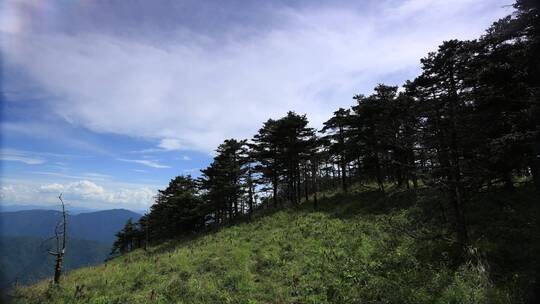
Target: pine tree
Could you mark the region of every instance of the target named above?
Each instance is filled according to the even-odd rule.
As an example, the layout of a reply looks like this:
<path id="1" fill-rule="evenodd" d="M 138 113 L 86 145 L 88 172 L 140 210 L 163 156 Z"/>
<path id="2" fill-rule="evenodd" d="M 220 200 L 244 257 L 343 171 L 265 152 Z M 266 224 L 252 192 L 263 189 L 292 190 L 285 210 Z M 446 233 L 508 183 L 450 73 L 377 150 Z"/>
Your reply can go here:
<path id="1" fill-rule="evenodd" d="M 341 185 L 344 192 L 347 192 L 347 173 L 348 157 L 350 153 L 346 153 L 349 151 L 347 144 L 348 145 L 350 141 L 350 125 L 351 123 L 350 110 L 341 108 L 334 112 L 334 116 L 324 123 L 324 126 L 320 132 L 327 133 L 324 138 L 329 147 L 329 153 L 337 155 L 339 159 L 338 161 L 341 169 Z"/>
<path id="2" fill-rule="evenodd" d="M 148 216 L 149 222 L 149 228 L 152 239 L 163 239 L 191 233 L 204 228 L 206 217 L 206 206 L 200 195 L 197 182 L 190 175 L 185 176 L 178 176 L 170 181 L 169 186 L 164 190 L 159 190 L 156 199 L 156 203 L 152 205 L 151 210 Z"/>
<path id="3" fill-rule="evenodd" d="M 202 174 L 201 182 L 202 188 L 206 191 L 205 195 L 207 200 L 213 207 L 215 213 L 214 220 L 217 223 L 222 223 L 228 219 L 232 219 L 242 214 L 242 208 L 239 207 L 244 203 L 246 193 L 250 191 L 247 184 L 246 179 L 247 170 L 246 163 L 246 140 L 238 141 L 234 139 L 228 139 L 221 144 L 216 151 L 217 154 L 212 163 L 208 168 L 201 170 Z"/>

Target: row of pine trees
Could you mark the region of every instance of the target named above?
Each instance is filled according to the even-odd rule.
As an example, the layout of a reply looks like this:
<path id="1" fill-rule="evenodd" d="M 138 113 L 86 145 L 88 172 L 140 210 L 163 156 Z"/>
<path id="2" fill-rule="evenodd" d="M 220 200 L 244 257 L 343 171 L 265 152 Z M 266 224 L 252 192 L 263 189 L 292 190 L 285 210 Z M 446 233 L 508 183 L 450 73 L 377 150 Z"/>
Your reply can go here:
<path id="1" fill-rule="evenodd" d="M 310 201 L 317 208 L 318 193 L 340 186 L 346 192 L 353 183 L 373 184 L 383 193 L 391 186 L 405 189 L 432 188 L 441 193 L 447 202 L 455 238 L 463 248 L 469 243 L 468 236 L 466 206 L 475 194 L 503 186 L 512 192 L 517 177 L 532 181 L 540 192 L 540 34 L 539 3 L 533 0 L 517 0 L 513 14 L 494 23 L 480 39 L 466 41 L 453 40 L 444 42 L 437 50 L 421 60 L 422 72 L 416 79 L 406 82 L 401 88 L 379 84 L 369 96 L 359 95 L 353 96 L 354 104 L 349 108 L 336 110 L 320 131 L 308 126 L 308 117 L 291 112 L 279 119 L 269 119 L 250 140 L 226 139 L 217 149 L 213 161 L 196 180 L 189 176 L 179 176 L 171 180 L 167 188 L 159 191 L 152 209 L 136 223 L 129 221 L 119 234 L 112 253 L 124 253 L 149 243 L 198 232 L 250 216 L 258 208 L 278 208 Z"/>

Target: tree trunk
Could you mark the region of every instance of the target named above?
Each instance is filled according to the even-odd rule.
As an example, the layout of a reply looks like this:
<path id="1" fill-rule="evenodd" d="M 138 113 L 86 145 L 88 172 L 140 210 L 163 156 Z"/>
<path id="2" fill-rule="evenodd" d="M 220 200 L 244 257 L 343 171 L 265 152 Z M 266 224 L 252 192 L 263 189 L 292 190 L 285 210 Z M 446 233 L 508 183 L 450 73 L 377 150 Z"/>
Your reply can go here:
<path id="1" fill-rule="evenodd" d="M 340 156 L 341 175 L 342 184 L 342 188 L 344 192 L 347 192 L 347 175 L 346 160 L 344 156 L 344 152 L 342 152 Z"/>
<path id="2" fill-rule="evenodd" d="M 413 188 L 416 190 L 418 187 L 418 181 L 415 159 L 415 155 L 413 150 L 411 149 L 409 153 L 410 153 L 410 160 L 409 158 L 410 166 L 409 164 L 410 167 L 408 172 L 410 173 L 410 177 L 412 180 L 413 184 Z"/>
<path id="3" fill-rule="evenodd" d="M 228 205 L 228 218 L 229 222 L 234 216 L 233 210 L 235 206 L 233 205 L 235 204 L 237 203 L 235 201 L 234 204 L 231 203 L 230 198 L 231 197 L 227 197 Z"/>
<path id="4" fill-rule="evenodd" d="M 508 172 L 504 172 L 503 177 L 505 188 L 510 192 L 514 192 L 515 190 L 512 178 L 512 174 L 511 171 L 506 171 Z"/>
<path id="5" fill-rule="evenodd" d="M 272 183 L 273 189 L 273 204 L 276 209 L 278 208 L 278 200 L 277 195 L 278 189 L 277 178 L 275 174 L 274 172 L 274 174 Z"/>
<path id="6" fill-rule="evenodd" d="M 394 149 L 395 153 L 399 156 L 397 156 L 398 163 L 397 163 L 395 171 L 396 185 L 398 188 L 402 188 L 407 178 L 403 178 L 406 177 L 406 170 L 403 164 L 406 162 L 403 160 L 404 156 L 404 151 L 400 149 Z"/>
<path id="7" fill-rule="evenodd" d="M 378 152 L 375 152 L 375 161 L 376 171 L 377 181 L 379 188 L 379 190 L 383 193 L 385 192 L 384 185 L 383 177 L 382 176 L 382 172 L 381 168 L 380 163 Z"/>
<path id="8" fill-rule="evenodd" d="M 537 156 L 532 162 L 530 166 L 531 170 L 531 173 L 535 187 L 537 192 L 540 193 L 540 156 Z"/>
<path id="9" fill-rule="evenodd" d="M 335 187 L 336 172 L 334 163 L 332 161 L 331 166 L 332 177 L 331 181 L 332 187 Z"/>
<path id="10" fill-rule="evenodd" d="M 145 233 L 145 237 L 144 250 L 147 251 L 148 244 L 149 240 L 149 217 L 147 214 L 146 222 Z M 203 226 L 204 224 L 204 218 L 203 220 Z"/>
<path id="11" fill-rule="evenodd" d="M 62 205 L 62 225 L 63 229 L 62 236 L 62 240 L 60 240 L 60 236 L 58 230 L 58 224 L 55 229 L 55 233 L 56 241 L 57 245 L 56 252 L 48 252 L 52 255 L 56 256 L 55 266 L 54 281 L 55 284 L 59 284 L 61 275 L 66 246 L 67 236 L 67 217 L 64 203 L 62 198 L 62 194 L 60 194 L 59 199 Z"/>
<path id="12" fill-rule="evenodd" d="M 315 210 L 317 209 L 318 205 L 318 199 L 317 194 L 319 189 L 318 184 L 318 177 L 317 179 L 318 173 L 318 163 L 316 162 L 315 161 L 312 165 L 312 171 L 313 193 L 313 205 Z"/>
<path id="13" fill-rule="evenodd" d="M 309 191 L 308 187 L 309 183 L 308 181 L 309 181 L 308 167 L 307 162 L 304 167 L 304 187 L 305 201 L 306 203 L 309 202 Z"/>
<path id="14" fill-rule="evenodd" d="M 248 201 L 249 213 L 249 217 L 251 218 L 253 211 L 253 207 L 254 203 L 253 198 L 253 188 L 251 176 L 251 173 L 247 173 L 249 174 L 248 181 L 248 194 L 249 196 Z"/>
<path id="15" fill-rule="evenodd" d="M 457 184 L 454 188 L 454 194 L 453 192 L 452 202 L 454 211 L 455 221 L 455 227 L 457 236 L 457 240 L 460 247 L 463 253 L 466 254 L 466 250 L 469 242 L 468 237 L 468 233 L 465 218 L 464 211 L 463 200 L 460 188 Z"/>
<path id="16" fill-rule="evenodd" d="M 59 253 L 61 254 L 58 254 L 56 260 L 55 265 L 54 282 L 55 284 L 59 284 L 62 270 L 63 258 L 64 254 L 63 253 Z"/>
<path id="17" fill-rule="evenodd" d="M 302 195 L 301 182 L 300 166 L 299 162 L 296 166 L 296 177 L 295 196 L 295 204 L 297 205 L 300 203 Z"/>
<path id="18" fill-rule="evenodd" d="M 451 93 L 454 99 L 450 101 L 450 119 L 451 123 L 450 136 L 450 150 L 453 192 L 453 200 L 457 237 L 458 244 L 459 244 L 465 257 L 467 254 L 467 247 L 469 243 L 466 223 L 465 220 L 464 204 L 461 177 L 462 173 L 461 169 L 459 147 L 462 146 L 458 141 L 457 118 L 457 111 L 456 107 L 460 102 L 453 75 L 455 74 L 451 71 L 450 83 L 451 87 Z"/>

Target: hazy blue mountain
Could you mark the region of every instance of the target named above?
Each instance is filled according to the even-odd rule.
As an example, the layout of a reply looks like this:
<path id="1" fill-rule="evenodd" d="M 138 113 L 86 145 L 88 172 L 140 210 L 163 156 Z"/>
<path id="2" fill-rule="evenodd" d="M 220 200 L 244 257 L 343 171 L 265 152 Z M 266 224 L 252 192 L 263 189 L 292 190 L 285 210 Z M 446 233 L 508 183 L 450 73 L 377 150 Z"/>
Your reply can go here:
<path id="1" fill-rule="evenodd" d="M 35 204 L 22 205 L 12 204 L 0 204 L 0 212 L 10 212 L 30 210 L 47 210 L 58 209 L 61 207 L 56 208 L 52 206 L 43 205 Z M 82 213 L 86 213 L 98 211 L 99 210 L 87 208 L 82 207 L 68 206 L 69 212 L 70 214 L 74 215 Z"/>
<path id="2" fill-rule="evenodd" d="M 131 211 L 123 209 L 108 210 L 77 214 L 70 214 L 68 217 L 68 236 L 72 238 L 97 241 L 110 244 L 114 241 L 116 232 L 122 229 L 126 221 L 131 218 L 135 221 L 139 219 L 141 215 Z M 52 210 L 24 210 L 13 212 L 0 212 L 0 235 L 5 236 L 31 236 L 43 238 L 52 237 L 56 223 L 60 220 L 61 212 Z"/>
<path id="3" fill-rule="evenodd" d="M 50 277 L 53 273 L 54 261 L 54 257 L 47 253 L 48 249 L 53 248 L 53 240 L 47 240 L 43 238 L 28 236 L 0 236 L 0 289 L 10 288 L 16 281 L 20 284 L 24 284 L 31 283 L 43 278 Z M 67 242 L 66 254 L 64 267 L 65 271 L 85 266 L 98 264 L 104 261 L 107 257 L 110 250 L 110 244 L 93 241 L 74 239 L 70 238 Z"/>
<path id="4" fill-rule="evenodd" d="M 115 238 L 114 234 L 122 229 L 128 219 L 132 218 L 135 223 L 141 216 L 140 214 L 124 209 L 115 209 L 111 210 L 100 211 L 89 213 L 82 213 L 72 217 L 72 221 L 74 224 L 72 228 L 73 237 L 83 239 L 93 240 L 107 242 L 113 242 Z"/>

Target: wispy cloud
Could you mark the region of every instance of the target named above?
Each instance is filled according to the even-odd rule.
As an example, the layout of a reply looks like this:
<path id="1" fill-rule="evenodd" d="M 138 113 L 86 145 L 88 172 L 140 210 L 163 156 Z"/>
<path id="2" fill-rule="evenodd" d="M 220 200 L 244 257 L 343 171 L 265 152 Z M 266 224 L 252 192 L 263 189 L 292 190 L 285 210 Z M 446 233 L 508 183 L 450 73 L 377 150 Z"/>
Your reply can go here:
<path id="1" fill-rule="evenodd" d="M 176 151 L 182 150 L 184 148 L 182 144 L 181 145 L 181 140 L 172 138 L 166 138 L 160 140 L 156 148 L 148 148 L 139 150 L 131 151 L 128 153 L 135 154 L 147 154 L 158 153 Z"/>
<path id="2" fill-rule="evenodd" d="M 113 177 L 112 176 L 107 174 L 98 173 L 94 172 L 86 172 L 81 175 L 87 178 L 105 179 L 109 179 Z"/>
<path id="3" fill-rule="evenodd" d="M 127 153 L 134 154 L 148 154 L 160 152 L 164 152 L 166 150 L 159 148 L 146 148 L 148 149 L 144 149 L 138 150 L 130 151 Z"/>
<path id="4" fill-rule="evenodd" d="M 110 153 L 104 149 L 80 138 L 80 134 L 73 134 L 70 129 L 69 129 L 64 126 L 60 126 L 53 123 L 32 121 L 21 121 L 17 122 L 3 122 L 0 124 L 0 128 L 4 133 L 22 135 L 32 138 L 37 138 L 46 139 L 52 143 L 56 143 L 56 142 L 85 151 L 106 155 L 110 155 Z M 73 157 L 73 155 L 65 155 L 63 156 Z M 59 154 L 49 153 L 52 155 L 61 155 Z M 67 117 L 63 116 L 61 117 L 65 118 Z"/>
<path id="5" fill-rule="evenodd" d="M 32 171 L 29 173 L 40 175 L 44 175 L 57 177 L 63 179 L 86 179 L 94 181 L 104 181 L 109 180 L 113 177 L 112 176 L 103 174 L 95 173 L 72 174 L 69 174 L 61 172 L 39 171 Z"/>
<path id="6" fill-rule="evenodd" d="M 2 155 L 1 158 L 4 161 L 16 161 L 24 163 L 30 165 L 37 165 L 45 163 L 45 160 L 37 158 L 31 158 L 22 156 L 12 155 Z"/>
<path id="7" fill-rule="evenodd" d="M 126 159 L 120 158 L 118 159 L 119 161 L 135 163 L 150 167 L 155 168 L 170 168 L 170 166 L 160 164 L 156 161 L 150 160 L 143 159 L 145 160 L 139 159 Z"/>
<path id="8" fill-rule="evenodd" d="M 42 157 L 40 157 L 35 154 L 31 152 L 24 151 L 11 149 L 0 149 L 0 159 L 3 161 L 13 161 L 20 162 L 24 163 L 28 165 L 39 165 L 44 163 L 47 161 Z"/>

